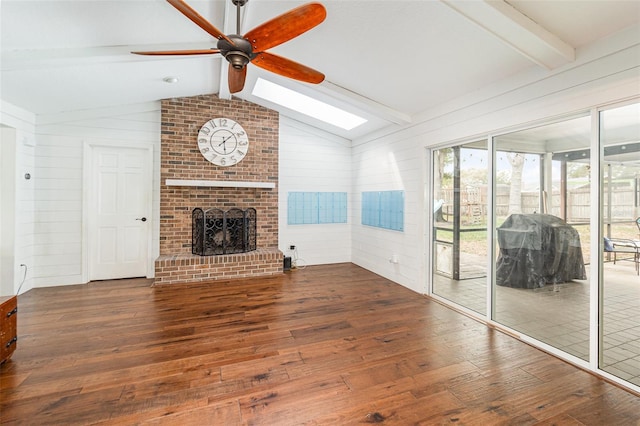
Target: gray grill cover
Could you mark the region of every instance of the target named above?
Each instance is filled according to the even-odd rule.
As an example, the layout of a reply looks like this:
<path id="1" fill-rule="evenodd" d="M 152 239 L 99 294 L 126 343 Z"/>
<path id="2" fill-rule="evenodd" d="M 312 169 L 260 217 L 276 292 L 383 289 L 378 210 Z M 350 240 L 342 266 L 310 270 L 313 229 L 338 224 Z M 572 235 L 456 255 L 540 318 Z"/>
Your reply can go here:
<path id="1" fill-rule="evenodd" d="M 549 283 L 558 283 L 570 281 L 574 279 L 585 280 L 586 276 L 579 235 L 576 230 L 561 219 L 552 215 L 544 214 L 511 214 L 497 230 L 498 243 L 500 249 L 496 269 L 496 285 L 518 288 L 540 288 Z"/>

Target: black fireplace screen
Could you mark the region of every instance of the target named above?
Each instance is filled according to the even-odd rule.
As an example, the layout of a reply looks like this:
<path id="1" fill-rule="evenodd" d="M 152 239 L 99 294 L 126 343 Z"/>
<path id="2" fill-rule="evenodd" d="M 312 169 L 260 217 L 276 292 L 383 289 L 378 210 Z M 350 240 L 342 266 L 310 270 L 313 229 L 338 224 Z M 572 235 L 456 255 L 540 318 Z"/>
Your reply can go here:
<path id="1" fill-rule="evenodd" d="M 203 256 L 227 254 L 242 253 L 256 250 L 256 210 L 252 208 L 244 210 L 236 208 L 225 211 L 218 209 L 212 209 L 204 210 L 196 207 L 192 212 L 192 253 Z"/>

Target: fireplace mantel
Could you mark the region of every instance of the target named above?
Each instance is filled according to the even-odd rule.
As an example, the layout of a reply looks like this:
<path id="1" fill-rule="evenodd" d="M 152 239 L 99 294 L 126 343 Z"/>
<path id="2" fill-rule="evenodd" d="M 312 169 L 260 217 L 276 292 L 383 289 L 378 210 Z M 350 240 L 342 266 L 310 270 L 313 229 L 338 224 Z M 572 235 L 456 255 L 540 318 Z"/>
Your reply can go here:
<path id="1" fill-rule="evenodd" d="M 247 188 L 252 188 L 271 189 L 275 188 L 275 182 L 264 182 L 242 181 L 227 181 L 205 180 L 192 180 L 170 179 L 166 179 L 165 182 L 166 186 L 178 186 L 201 187 L 224 187 Z"/>

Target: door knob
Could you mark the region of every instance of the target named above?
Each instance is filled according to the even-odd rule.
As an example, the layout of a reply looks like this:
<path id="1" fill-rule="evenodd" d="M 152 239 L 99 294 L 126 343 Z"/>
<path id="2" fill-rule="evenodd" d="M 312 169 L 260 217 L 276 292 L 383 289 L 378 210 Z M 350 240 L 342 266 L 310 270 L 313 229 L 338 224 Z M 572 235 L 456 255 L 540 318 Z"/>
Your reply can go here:
<path id="1" fill-rule="evenodd" d="M 141 220 L 139 221 L 146 222 L 147 220 L 147 218 L 145 217 L 141 217 L 143 218 L 136 218 L 136 220 Z"/>

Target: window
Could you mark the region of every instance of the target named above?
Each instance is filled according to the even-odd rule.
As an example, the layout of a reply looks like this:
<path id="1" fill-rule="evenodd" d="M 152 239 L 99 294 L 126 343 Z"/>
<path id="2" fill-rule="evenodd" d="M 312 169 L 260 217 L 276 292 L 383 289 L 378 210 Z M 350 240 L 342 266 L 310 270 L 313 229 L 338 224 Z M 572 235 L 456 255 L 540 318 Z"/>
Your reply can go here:
<path id="1" fill-rule="evenodd" d="M 367 122 L 367 120 L 361 117 L 306 95 L 297 92 L 261 78 L 258 78 L 252 92 L 253 95 L 322 121 L 347 130 L 351 130 Z"/>

